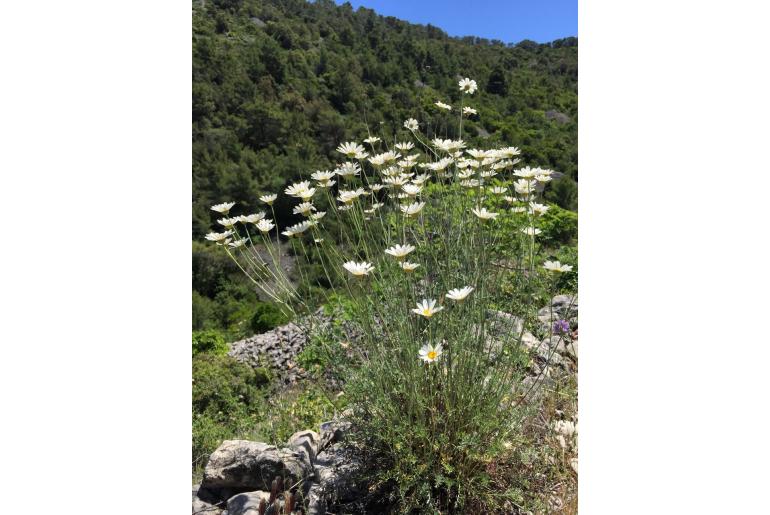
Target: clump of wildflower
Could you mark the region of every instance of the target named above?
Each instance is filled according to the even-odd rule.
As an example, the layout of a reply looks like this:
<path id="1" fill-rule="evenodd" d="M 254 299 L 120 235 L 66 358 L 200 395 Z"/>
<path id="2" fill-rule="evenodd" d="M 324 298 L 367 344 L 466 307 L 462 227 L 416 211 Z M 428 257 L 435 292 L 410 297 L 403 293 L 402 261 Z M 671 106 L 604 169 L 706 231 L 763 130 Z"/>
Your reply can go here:
<path id="1" fill-rule="evenodd" d="M 400 261 L 399 265 L 405 272 L 409 273 L 413 271 L 418 267 L 421 265 L 419 264 L 406 261 Z"/>

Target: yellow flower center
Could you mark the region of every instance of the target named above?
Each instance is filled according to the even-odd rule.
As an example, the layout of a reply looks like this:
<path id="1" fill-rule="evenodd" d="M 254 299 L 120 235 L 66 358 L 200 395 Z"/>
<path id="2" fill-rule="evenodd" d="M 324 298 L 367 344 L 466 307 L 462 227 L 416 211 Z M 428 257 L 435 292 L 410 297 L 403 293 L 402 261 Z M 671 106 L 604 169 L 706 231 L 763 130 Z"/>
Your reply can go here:
<path id="1" fill-rule="evenodd" d="M 435 360 L 437 356 L 437 354 L 435 351 L 431 351 L 427 353 L 427 357 L 431 360 Z"/>
<path id="2" fill-rule="evenodd" d="M 428 308 L 429 309 L 424 309 L 422 313 L 424 317 L 431 317 L 432 315 L 432 313 L 430 309 Z"/>

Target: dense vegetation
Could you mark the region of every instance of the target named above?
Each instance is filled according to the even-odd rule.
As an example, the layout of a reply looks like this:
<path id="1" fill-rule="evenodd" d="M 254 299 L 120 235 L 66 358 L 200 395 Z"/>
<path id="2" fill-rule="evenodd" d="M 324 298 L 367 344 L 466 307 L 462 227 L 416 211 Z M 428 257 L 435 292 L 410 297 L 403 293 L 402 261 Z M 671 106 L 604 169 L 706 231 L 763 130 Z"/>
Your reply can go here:
<path id="1" fill-rule="evenodd" d="M 213 216 L 209 206 L 224 199 L 235 201 L 245 211 L 258 210 L 258 195 L 281 190 L 283 185 L 311 171 L 332 168 L 337 159 L 334 149 L 342 141 L 357 139 L 369 129 L 380 134 L 395 134 L 407 116 L 427 121 L 426 135 L 456 138 L 454 126 L 435 114 L 434 101 L 454 102 L 460 98 L 456 86 L 458 75 L 475 77 L 481 87 L 472 104 L 479 114 L 468 121 L 463 136 L 470 146 L 516 145 L 521 148 L 524 163 L 552 168 L 567 175 L 546 189 L 545 199 L 569 210 L 577 209 L 577 39 L 569 38 L 542 45 L 527 41 L 512 45 L 472 37 L 452 38 L 436 27 L 410 24 L 363 8 L 354 11 L 349 4 L 338 6 L 332 0 L 213 0 L 193 6 L 193 204 L 192 237 L 197 243 L 212 226 Z M 256 309 L 263 311 L 253 290 L 237 278 L 239 271 L 220 254 L 212 254 L 209 246 L 193 243 L 193 328 L 226 330 L 226 338 L 235 338 L 251 332 Z M 295 223 L 288 204 L 279 200 L 275 208 L 281 225 Z M 254 321 L 261 329 L 270 324 Z"/>

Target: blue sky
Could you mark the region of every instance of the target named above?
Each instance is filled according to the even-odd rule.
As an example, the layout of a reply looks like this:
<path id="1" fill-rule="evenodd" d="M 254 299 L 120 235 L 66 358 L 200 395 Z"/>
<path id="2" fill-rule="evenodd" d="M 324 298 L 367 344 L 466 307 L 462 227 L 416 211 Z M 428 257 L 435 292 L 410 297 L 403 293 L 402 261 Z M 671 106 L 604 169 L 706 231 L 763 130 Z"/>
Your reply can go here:
<path id="1" fill-rule="evenodd" d="M 507 43 L 515 43 L 527 38 L 542 43 L 569 36 L 577 36 L 577 0 L 364 0 L 348 0 L 355 9 L 361 6 L 375 10 L 379 14 L 396 17 L 410 22 L 437 26 L 453 36 L 473 35 L 490 39 L 498 39 Z M 346 0 L 334 0 L 339 4 L 343 4 Z"/>

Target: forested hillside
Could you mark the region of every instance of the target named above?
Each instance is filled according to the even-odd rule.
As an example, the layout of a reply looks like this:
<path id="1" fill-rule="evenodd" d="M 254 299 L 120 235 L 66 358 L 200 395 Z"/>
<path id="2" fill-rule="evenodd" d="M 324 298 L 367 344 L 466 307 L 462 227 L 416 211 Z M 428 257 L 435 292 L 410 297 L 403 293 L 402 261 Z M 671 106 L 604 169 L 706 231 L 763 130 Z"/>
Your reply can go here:
<path id="1" fill-rule="evenodd" d="M 452 38 L 436 27 L 411 24 L 364 9 L 355 10 L 348 4 L 338 6 L 331 0 L 209 0 L 193 9 L 193 238 L 199 238 L 211 227 L 211 204 L 227 198 L 257 208 L 258 193 L 273 191 L 302 172 L 331 168 L 335 162 L 334 149 L 341 141 L 361 138 L 367 128 L 383 138 L 394 134 L 408 116 L 430 124 L 425 130 L 444 132 L 434 101 L 458 103 L 457 75 L 473 77 L 480 84 L 480 93 L 471 104 L 479 113 L 469 123 L 464 137 L 472 143 L 484 137 L 488 146 L 499 142 L 522 147 L 524 163 L 552 167 L 577 181 L 577 39 L 570 38 L 543 45 L 525 41 L 513 46 L 478 38 Z M 556 183 L 548 198 L 564 207 L 576 209 L 575 182 L 565 180 Z"/>
<path id="2" fill-rule="evenodd" d="M 252 290 L 238 278 L 233 264 L 200 242 L 217 216 L 209 206 L 227 200 L 238 202 L 241 212 L 260 211 L 259 194 L 282 191 L 284 184 L 316 170 L 333 169 L 339 158 L 334 149 L 341 141 L 360 140 L 369 132 L 391 143 L 406 118 L 416 118 L 427 135 L 454 138 L 458 136 L 434 103 L 440 100 L 459 108 L 458 77 L 471 77 L 479 83 L 479 91 L 468 104 L 479 112 L 467 121 L 462 134 L 470 148 L 515 145 L 522 149 L 522 162 L 563 172 L 567 176 L 547 187 L 545 198 L 567 209 L 577 210 L 577 38 L 569 38 L 542 45 L 529 41 L 512 44 L 472 37 L 452 38 L 436 27 L 412 24 L 362 8 L 355 11 L 349 4 L 338 6 L 331 0 L 205 0 L 193 4 L 193 221 L 193 328 L 229 329 L 250 319 L 256 299 Z M 278 201 L 278 220 L 292 220 L 291 212 Z"/>

